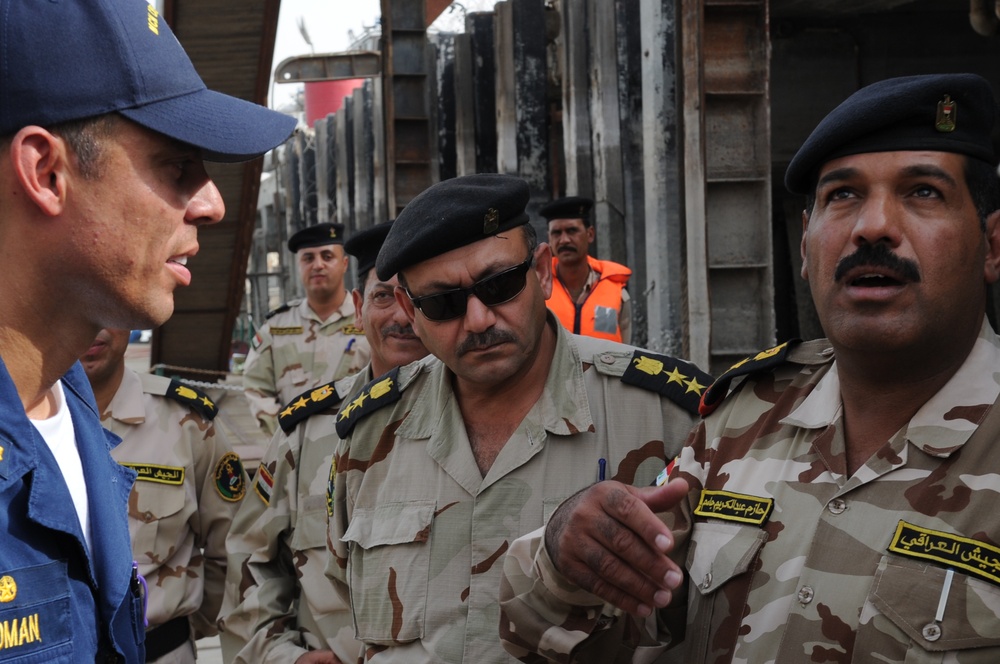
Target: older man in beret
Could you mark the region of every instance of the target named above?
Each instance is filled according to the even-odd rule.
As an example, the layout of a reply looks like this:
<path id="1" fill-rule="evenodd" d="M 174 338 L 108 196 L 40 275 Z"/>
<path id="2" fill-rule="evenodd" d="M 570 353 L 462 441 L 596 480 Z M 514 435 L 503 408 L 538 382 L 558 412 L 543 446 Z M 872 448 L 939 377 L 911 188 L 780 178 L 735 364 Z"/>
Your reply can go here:
<path id="1" fill-rule="evenodd" d="M 336 453 L 329 540 L 335 553 L 327 572 L 350 601 L 358 638 L 366 644 L 365 659 L 371 662 L 511 662 L 499 645 L 497 592 L 502 557 L 516 537 L 541 526 L 555 505 L 596 480 L 613 478 L 625 484 L 649 485 L 679 449 L 692 424 L 697 401 L 710 378 L 688 363 L 608 341 L 569 334 L 546 309 L 545 300 L 551 288 L 551 252 L 546 244 L 537 244 L 525 210 L 530 195 L 527 183 L 513 175 L 470 175 L 438 183 L 419 195 L 398 215 L 375 264 L 380 279 L 399 273 L 396 297 L 420 338 L 434 356 L 376 378 L 341 408 L 336 429 L 342 439 Z"/>
<path id="2" fill-rule="evenodd" d="M 575 333 L 627 343 L 631 343 L 631 310 L 630 297 L 625 287 L 632 272 L 628 267 L 609 260 L 599 260 L 589 255 L 588 250 L 596 235 L 590 219 L 593 200 L 585 197 L 571 196 L 554 200 L 541 208 L 539 213 L 547 220 L 549 245 L 553 255 L 553 285 L 547 304 L 565 328 Z"/>
<path id="3" fill-rule="evenodd" d="M 542 537 L 516 542 L 505 564 L 502 630 L 506 648 L 526 661 L 650 662 L 658 650 L 676 646 L 682 662 L 956 662 L 985 664 L 1000 661 L 1000 475 L 996 470 L 996 441 L 1000 433 L 1000 341 L 985 317 L 986 290 L 1000 275 L 1000 187 L 991 135 L 999 111 L 989 84 L 977 75 L 953 74 L 890 79 L 861 89 L 823 119 L 791 162 L 784 181 L 791 191 L 807 195 L 802 246 L 803 270 L 828 339 L 780 345 L 733 367 L 704 395 L 701 421 L 664 485 L 622 501 L 626 488 L 603 486 L 558 509 Z"/>
<path id="4" fill-rule="evenodd" d="M 250 494 L 234 519 L 226 545 L 229 552 L 229 569 L 221 621 L 223 654 L 226 662 L 252 664 L 295 662 L 300 664 L 355 663 L 361 647 L 355 639 L 352 616 L 324 574 L 330 555 L 326 542 L 328 511 L 327 491 L 336 439 L 335 415 L 344 398 L 348 398 L 374 377 L 424 357 L 427 352 L 395 298 L 396 277 L 380 281 L 374 271 L 376 258 L 392 222 L 387 222 L 353 234 L 343 245 L 347 253 L 356 257 L 359 289 L 351 291 L 357 320 L 371 347 L 371 364 L 355 375 L 308 391 L 289 401 L 278 416 L 280 427 L 263 456 Z"/>
<path id="5" fill-rule="evenodd" d="M 288 249 L 296 258 L 300 278 L 307 297 L 284 304 L 267 314 L 265 323 L 254 336 L 244 369 L 243 384 L 249 407 L 262 430 L 269 436 L 275 433 L 280 407 L 305 390 L 356 373 L 368 363 L 370 355 L 368 344 L 361 330 L 356 324 L 354 306 L 344 286 L 344 278 L 349 260 L 344 251 L 344 226 L 336 223 L 322 223 L 297 231 L 288 241 Z"/>

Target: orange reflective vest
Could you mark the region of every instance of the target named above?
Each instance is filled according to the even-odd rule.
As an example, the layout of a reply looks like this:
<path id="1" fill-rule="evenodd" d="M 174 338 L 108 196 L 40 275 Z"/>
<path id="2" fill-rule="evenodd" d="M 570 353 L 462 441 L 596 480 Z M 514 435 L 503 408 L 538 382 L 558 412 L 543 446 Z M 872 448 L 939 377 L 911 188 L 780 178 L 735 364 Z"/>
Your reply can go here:
<path id="1" fill-rule="evenodd" d="M 553 257 L 553 283 L 551 296 L 546 303 L 565 328 L 574 333 L 621 342 L 622 338 L 618 318 L 622 304 L 622 292 L 631 274 L 631 270 L 625 266 L 609 261 L 604 261 L 588 256 L 589 267 L 600 276 L 583 303 L 579 304 L 573 302 L 565 286 L 558 280 L 557 273 L 558 258 Z"/>

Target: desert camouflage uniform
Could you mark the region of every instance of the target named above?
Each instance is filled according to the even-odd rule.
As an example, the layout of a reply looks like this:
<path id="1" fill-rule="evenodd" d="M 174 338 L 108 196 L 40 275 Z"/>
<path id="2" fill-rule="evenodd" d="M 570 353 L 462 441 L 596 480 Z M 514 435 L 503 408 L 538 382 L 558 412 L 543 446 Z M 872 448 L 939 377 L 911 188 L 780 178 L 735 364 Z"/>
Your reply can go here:
<path id="1" fill-rule="evenodd" d="M 667 643 L 671 633 L 684 634 L 680 660 L 688 664 L 835 662 L 986 664 L 1000 662 L 1000 479 L 997 469 L 997 440 L 1000 435 L 1000 408 L 991 408 L 1000 393 L 1000 341 L 986 323 L 972 351 L 956 375 L 853 476 L 847 477 L 839 378 L 833 350 L 825 340 L 798 345 L 776 369 L 748 377 L 722 405 L 696 429 L 672 473 L 692 485 L 687 501 L 665 518 L 678 538 L 677 557 L 688 569 L 686 629 L 684 611 L 661 611 L 658 630 L 646 630 L 646 644 Z M 506 638 L 511 651 L 537 650 L 558 661 L 603 662 L 649 662 L 661 648 L 651 645 L 629 654 L 639 632 L 615 611 L 602 614 L 599 599 L 572 586 L 555 571 L 537 537 L 516 542 L 505 562 L 504 625 L 514 623 Z M 570 658 L 567 654 L 596 629 L 597 633 Z"/>
<path id="2" fill-rule="evenodd" d="M 279 428 L 262 459 L 249 496 L 235 517 L 227 542 L 229 561 L 225 601 L 220 622 L 224 661 L 246 664 L 293 662 L 309 650 L 332 649 L 343 662 L 356 662 L 362 645 L 354 639 L 353 621 L 347 607 L 324 574 L 330 555 L 326 540 L 328 515 L 327 491 L 337 439 L 334 433 L 336 411 L 343 398 L 371 379 L 370 368 L 335 383 L 336 395 L 323 395 L 325 409 L 311 415 L 288 433 Z M 297 398 L 282 411 L 292 415 Z"/>
<path id="3" fill-rule="evenodd" d="M 271 315 L 255 336 L 245 364 L 243 383 L 251 412 L 269 436 L 276 431 L 279 408 L 310 388 L 340 379 L 361 370 L 370 360 L 370 350 L 362 331 L 355 326 L 353 302 L 348 295 L 338 311 L 325 321 L 321 321 L 305 299 L 280 308 Z"/>
<path id="4" fill-rule="evenodd" d="M 162 376 L 139 374 L 126 368 L 119 388 L 102 417 L 103 426 L 124 439 L 111 453 L 115 459 L 139 472 L 129 499 L 129 525 L 133 554 L 148 587 L 146 615 L 151 630 L 176 617 L 189 615 L 195 638 L 217 634 L 215 623 L 222 599 L 225 576 L 225 538 L 248 481 L 238 458 L 220 430 L 213 427 L 214 405 L 205 408 L 205 395 Z M 193 648 L 181 648 L 157 661 L 193 661 Z M 165 396 L 170 390 L 174 398 Z M 183 404 L 178 398 L 190 400 Z"/>
<path id="5" fill-rule="evenodd" d="M 687 409 L 656 392 L 622 383 L 622 376 L 637 371 L 661 388 L 667 385 L 670 358 L 661 358 L 609 341 L 571 335 L 550 316 L 547 323 L 558 331 L 556 348 L 543 393 L 500 452 L 485 479 L 478 469 L 452 387 L 452 373 L 432 356 L 373 381 L 351 403 L 345 402 L 338 417 L 355 426 L 341 443 L 336 456 L 335 497 L 330 539 L 335 555 L 328 570 L 344 593 L 348 590 L 359 638 L 367 644 L 366 659 L 375 663 L 472 662 L 479 664 L 515 661 L 503 652 L 498 639 L 498 588 L 502 557 L 516 537 L 540 526 L 561 501 L 597 480 L 601 461 L 606 461 L 606 478 L 648 486 L 664 466 L 665 458 L 677 454 L 695 419 L 691 411 L 709 378 L 688 364 L 678 362 L 672 385 Z"/>

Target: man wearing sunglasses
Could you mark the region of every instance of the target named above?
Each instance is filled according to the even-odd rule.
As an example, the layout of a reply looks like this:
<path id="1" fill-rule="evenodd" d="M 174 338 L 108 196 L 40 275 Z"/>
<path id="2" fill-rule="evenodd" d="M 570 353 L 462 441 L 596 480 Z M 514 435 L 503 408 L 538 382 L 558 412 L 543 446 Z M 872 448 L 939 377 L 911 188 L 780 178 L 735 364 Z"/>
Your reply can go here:
<path id="1" fill-rule="evenodd" d="M 608 341 L 572 335 L 545 309 L 552 282 L 550 248 L 537 242 L 525 210 L 529 197 L 528 185 L 517 177 L 493 174 L 460 177 L 434 185 L 411 201 L 396 219 L 375 264 L 380 279 L 399 273 L 395 295 L 417 334 L 434 356 L 376 378 L 341 407 L 336 428 L 342 438 L 335 459 L 329 541 L 335 554 L 327 571 L 340 591 L 349 596 L 358 637 L 365 643 L 368 662 L 513 662 L 501 649 L 497 632 L 500 561 L 514 539 L 541 526 L 558 502 L 596 481 L 610 478 L 641 486 L 649 485 L 676 451 L 692 426 L 696 404 L 710 378 L 689 364 Z"/>

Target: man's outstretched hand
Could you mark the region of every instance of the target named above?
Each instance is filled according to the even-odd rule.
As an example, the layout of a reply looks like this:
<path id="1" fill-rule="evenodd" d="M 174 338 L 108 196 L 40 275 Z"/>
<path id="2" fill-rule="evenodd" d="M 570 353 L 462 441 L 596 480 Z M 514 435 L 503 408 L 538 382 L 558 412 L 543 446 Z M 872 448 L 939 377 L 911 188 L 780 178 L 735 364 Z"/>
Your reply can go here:
<path id="1" fill-rule="evenodd" d="M 545 531 L 545 546 L 558 571 L 579 587 L 628 612 L 643 617 L 671 602 L 673 592 L 683 581 L 683 572 L 667 555 L 674 543 L 671 532 L 656 514 L 671 509 L 687 495 L 688 485 L 682 480 L 674 480 L 661 487 L 638 488 L 613 481 L 599 482 L 569 498 L 552 515 Z"/>

